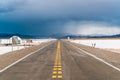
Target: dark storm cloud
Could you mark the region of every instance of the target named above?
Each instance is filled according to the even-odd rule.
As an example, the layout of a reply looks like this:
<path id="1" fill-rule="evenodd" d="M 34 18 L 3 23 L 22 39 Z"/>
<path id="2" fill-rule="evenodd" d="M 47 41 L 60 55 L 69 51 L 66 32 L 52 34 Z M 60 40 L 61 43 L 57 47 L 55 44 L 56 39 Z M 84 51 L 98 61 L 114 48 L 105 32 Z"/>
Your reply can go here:
<path id="1" fill-rule="evenodd" d="M 14 8 L 5 8 L 7 9 L 3 8 L 0 8 L 0 13 L 9 12 L 15 11 L 14 10 Z"/>
<path id="2" fill-rule="evenodd" d="M 65 30 L 69 23 L 76 29 L 78 28 L 78 24 L 77 26 L 75 25 L 84 21 L 88 24 L 91 20 L 92 21 L 96 24 L 98 22 L 103 22 L 108 24 L 111 23 L 110 27 L 113 27 L 116 25 L 119 27 L 120 15 L 120 4 L 119 6 L 120 1 L 118 0 L 5 0 L 1 0 L 0 4 L 3 6 L 0 6 L 0 21 L 1 21 L 5 20 L 7 25 L 7 22 L 11 22 L 16 26 L 22 27 L 21 30 L 22 32 L 22 29 L 26 28 L 27 32 L 26 30 L 27 33 L 40 34 L 58 33 L 63 32 L 65 33 L 67 31 Z M 77 23 L 74 25 L 69 22 L 73 22 Z M 1 23 L 0 22 L 1 26 L 7 27 Z M 105 25 L 104 26 L 108 27 L 110 26 Z M 98 27 L 101 27 L 99 24 L 98 25 Z M 14 24 L 14 23 L 18 23 L 18 24 Z M 10 25 L 8 26 L 12 26 L 14 25 Z M 18 25 L 19 23 L 21 25 Z M 114 26 L 112 26 L 113 24 Z M 28 29 L 30 30 L 27 30 Z M 24 31 L 25 33 L 25 30 Z"/>
<path id="3" fill-rule="evenodd" d="M 6 2 L 6 5 L 5 5 L 5 1 L 3 5 L 8 6 L 9 6 L 10 10 L 11 8 L 16 8 L 16 9 L 16 11 L 11 12 L 13 13 L 7 14 L 5 15 L 7 16 L 14 15 L 14 16 L 19 18 L 22 17 L 28 17 L 39 18 L 43 20 L 46 19 L 81 19 L 79 20 L 84 19 L 94 19 L 96 20 L 97 18 L 102 19 L 107 19 L 107 18 L 111 19 L 115 17 L 118 17 L 120 12 L 119 8 L 120 8 L 119 4 L 120 2 L 119 0 L 73 0 L 75 1 L 71 0 L 23 0 L 21 1 L 17 0 L 14 0 Z M 21 3 L 23 4 L 19 5 L 16 5 L 16 3 L 19 4 L 17 3 Z M 14 6 L 10 6 L 11 5 L 15 5 Z M 17 7 L 19 6 L 19 8 L 17 8 L 15 7 Z"/>

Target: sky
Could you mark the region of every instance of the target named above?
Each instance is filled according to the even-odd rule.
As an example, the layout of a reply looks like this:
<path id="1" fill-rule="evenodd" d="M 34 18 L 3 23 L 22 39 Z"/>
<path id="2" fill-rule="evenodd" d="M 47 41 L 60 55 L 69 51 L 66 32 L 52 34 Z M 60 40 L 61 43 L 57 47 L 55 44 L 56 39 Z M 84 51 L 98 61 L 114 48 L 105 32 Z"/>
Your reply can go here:
<path id="1" fill-rule="evenodd" d="M 0 0 L 0 33 L 16 33 L 34 35 L 43 35 L 43 36 L 55 34 L 66 34 L 93 35 L 109 35 L 120 34 L 120 4 L 119 6 L 120 0 Z"/>

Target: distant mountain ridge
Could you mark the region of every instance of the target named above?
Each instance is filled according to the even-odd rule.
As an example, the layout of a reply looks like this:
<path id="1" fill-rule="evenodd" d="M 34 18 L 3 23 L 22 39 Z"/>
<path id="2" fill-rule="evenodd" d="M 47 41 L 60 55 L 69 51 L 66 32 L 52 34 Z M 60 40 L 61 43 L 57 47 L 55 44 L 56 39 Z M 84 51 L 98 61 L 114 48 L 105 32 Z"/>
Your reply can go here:
<path id="1" fill-rule="evenodd" d="M 120 34 L 115 34 L 117 35 L 108 35 L 96 36 L 86 35 L 88 36 L 78 35 L 69 35 L 62 37 L 65 38 L 69 37 L 72 38 L 120 38 Z"/>
<path id="2" fill-rule="evenodd" d="M 14 34 L 4 33 L 0 33 L 0 38 L 9 38 L 13 36 L 19 36 L 21 38 L 29 38 L 27 39 L 32 38 L 57 38 L 58 39 L 71 37 L 69 38 L 120 38 L 120 34 L 112 35 L 107 36 L 105 35 L 99 36 L 95 36 L 87 35 L 89 36 L 79 35 L 74 35 L 66 33 L 58 34 L 49 35 L 45 36 L 39 35 L 31 35 L 17 34 L 19 33 Z"/>

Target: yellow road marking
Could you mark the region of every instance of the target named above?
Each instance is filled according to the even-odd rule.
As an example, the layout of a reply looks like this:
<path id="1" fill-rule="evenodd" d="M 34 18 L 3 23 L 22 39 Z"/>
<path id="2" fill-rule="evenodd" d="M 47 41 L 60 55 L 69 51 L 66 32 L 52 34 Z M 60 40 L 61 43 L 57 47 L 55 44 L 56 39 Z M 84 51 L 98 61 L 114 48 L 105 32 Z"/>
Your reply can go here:
<path id="1" fill-rule="evenodd" d="M 61 79 L 62 77 L 62 75 L 58 75 L 58 79 Z"/>
<path id="2" fill-rule="evenodd" d="M 61 73 L 62 75 L 62 71 L 58 71 L 59 76 Z"/>
<path id="3" fill-rule="evenodd" d="M 53 71 L 53 74 L 57 74 L 57 71 Z"/>
<path id="4" fill-rule="evenodd" d="M 62 66 L 58 66 L 58 68 L 62 68 Z"/>
<path id="5" fill-rule="evenodd" d="M 61 56 L 60 49 L 61 45 L 60 47 L 60 41 L 59 41 L 57 46 L 57 50 L 56 54 L 55 61 L 53 68 L 53 70 L 52 75 L 53 73 L 52 78 L 55 79 L 62 79 L 63 78 L 62 75 L 62 69 Z"/>
<path id="6" fill-rule="evenodd" d="M 57 68 L 53 68 L 53 70 L 57 70 Z"/>
<path id="7" fill-rule="evenodd" d="M 55 75 L 52 76 L 53 80 L 54 79 L 58 77 Z"/>
<path id="8" fill-rule="evenodd" d="M 59 71 L 63 69 L 62 68 L 58 68 Z"/>

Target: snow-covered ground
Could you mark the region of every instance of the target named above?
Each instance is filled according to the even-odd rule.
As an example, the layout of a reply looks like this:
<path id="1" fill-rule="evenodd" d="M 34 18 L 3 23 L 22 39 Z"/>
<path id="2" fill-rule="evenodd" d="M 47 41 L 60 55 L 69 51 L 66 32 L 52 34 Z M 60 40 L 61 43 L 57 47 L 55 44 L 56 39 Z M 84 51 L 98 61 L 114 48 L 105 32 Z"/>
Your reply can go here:
<path id="1" fill-rule="evenodd" d="M 54 40 L 57 40 L 55 39 L 30 39 L 28 40 L 32 40 L 32 44 L 36 44 L 46 42 Z M 11 44 L 12 43 L 11 39 L 0 39 L 0 44 L 9 44 L 10 43 Z M 25 42 L 29 39 L 23 39 L 22 42 L 22 44 L 26 44 L 28 42 Z"/>
<path id="2" fill-rule="evenodd" d="M 76 43 L 85 45 L 89 46 L 93 46 L 95 44 L 96 49 L 97 48 L 101 48 L 106 49 L 104 48 L 113 49 L 120 49 L 120 40 L 118 40 L 116 39 L 117 40 L 112 39 L 114 40 L 110 39 L 112 40 L 108 39 L 109 40 L 105 39 L 107 40 L 97 39 L 99 40 L 94 39 L 96 40 L 92 39 L 94 40 L 90 39 L 91 40 L 86 39 L 84 40 L 70 40 L 71 42 L 75 42 Z"/>
<path id="3" fill-rule="evenodd" d="M 23 41 L 21 45 L 19 46 L 12 46 L 14 47 L 10 46 L 5 46 L 1 45 L 0 48 L 0 55 L 13 51 L 22 49 L 27 47 L 29 46 L 21 46 L 25 44 L 27 45 L 28 44 L 32 45 L 36 45 L 47 42 L 54 40 L 57 40 L 55 39 L 31 39 L 32 41 L 32 43 L 27 43 L 25 39 L 23 40 L 21 41 Z M 9 39 L 1 39 L 1 44 L 8 44 L 9 43 Z"/>
<path id="4" fill-rule="evenodd" d="M 42 43 L 48 42 L 56 39 L 32 39 L 31 38 L 32 42 L 31 44 L 36 45 Z"/>
<path id="5" fill-rule="evenodd" d="M 25 46 L 0 46 L 0 55 L 5 54 L 5 53 L 13 51 L 18 50 L 25 48 Z M 26 45 L 26 47 L 27 47 L 27 46 Z"/>

